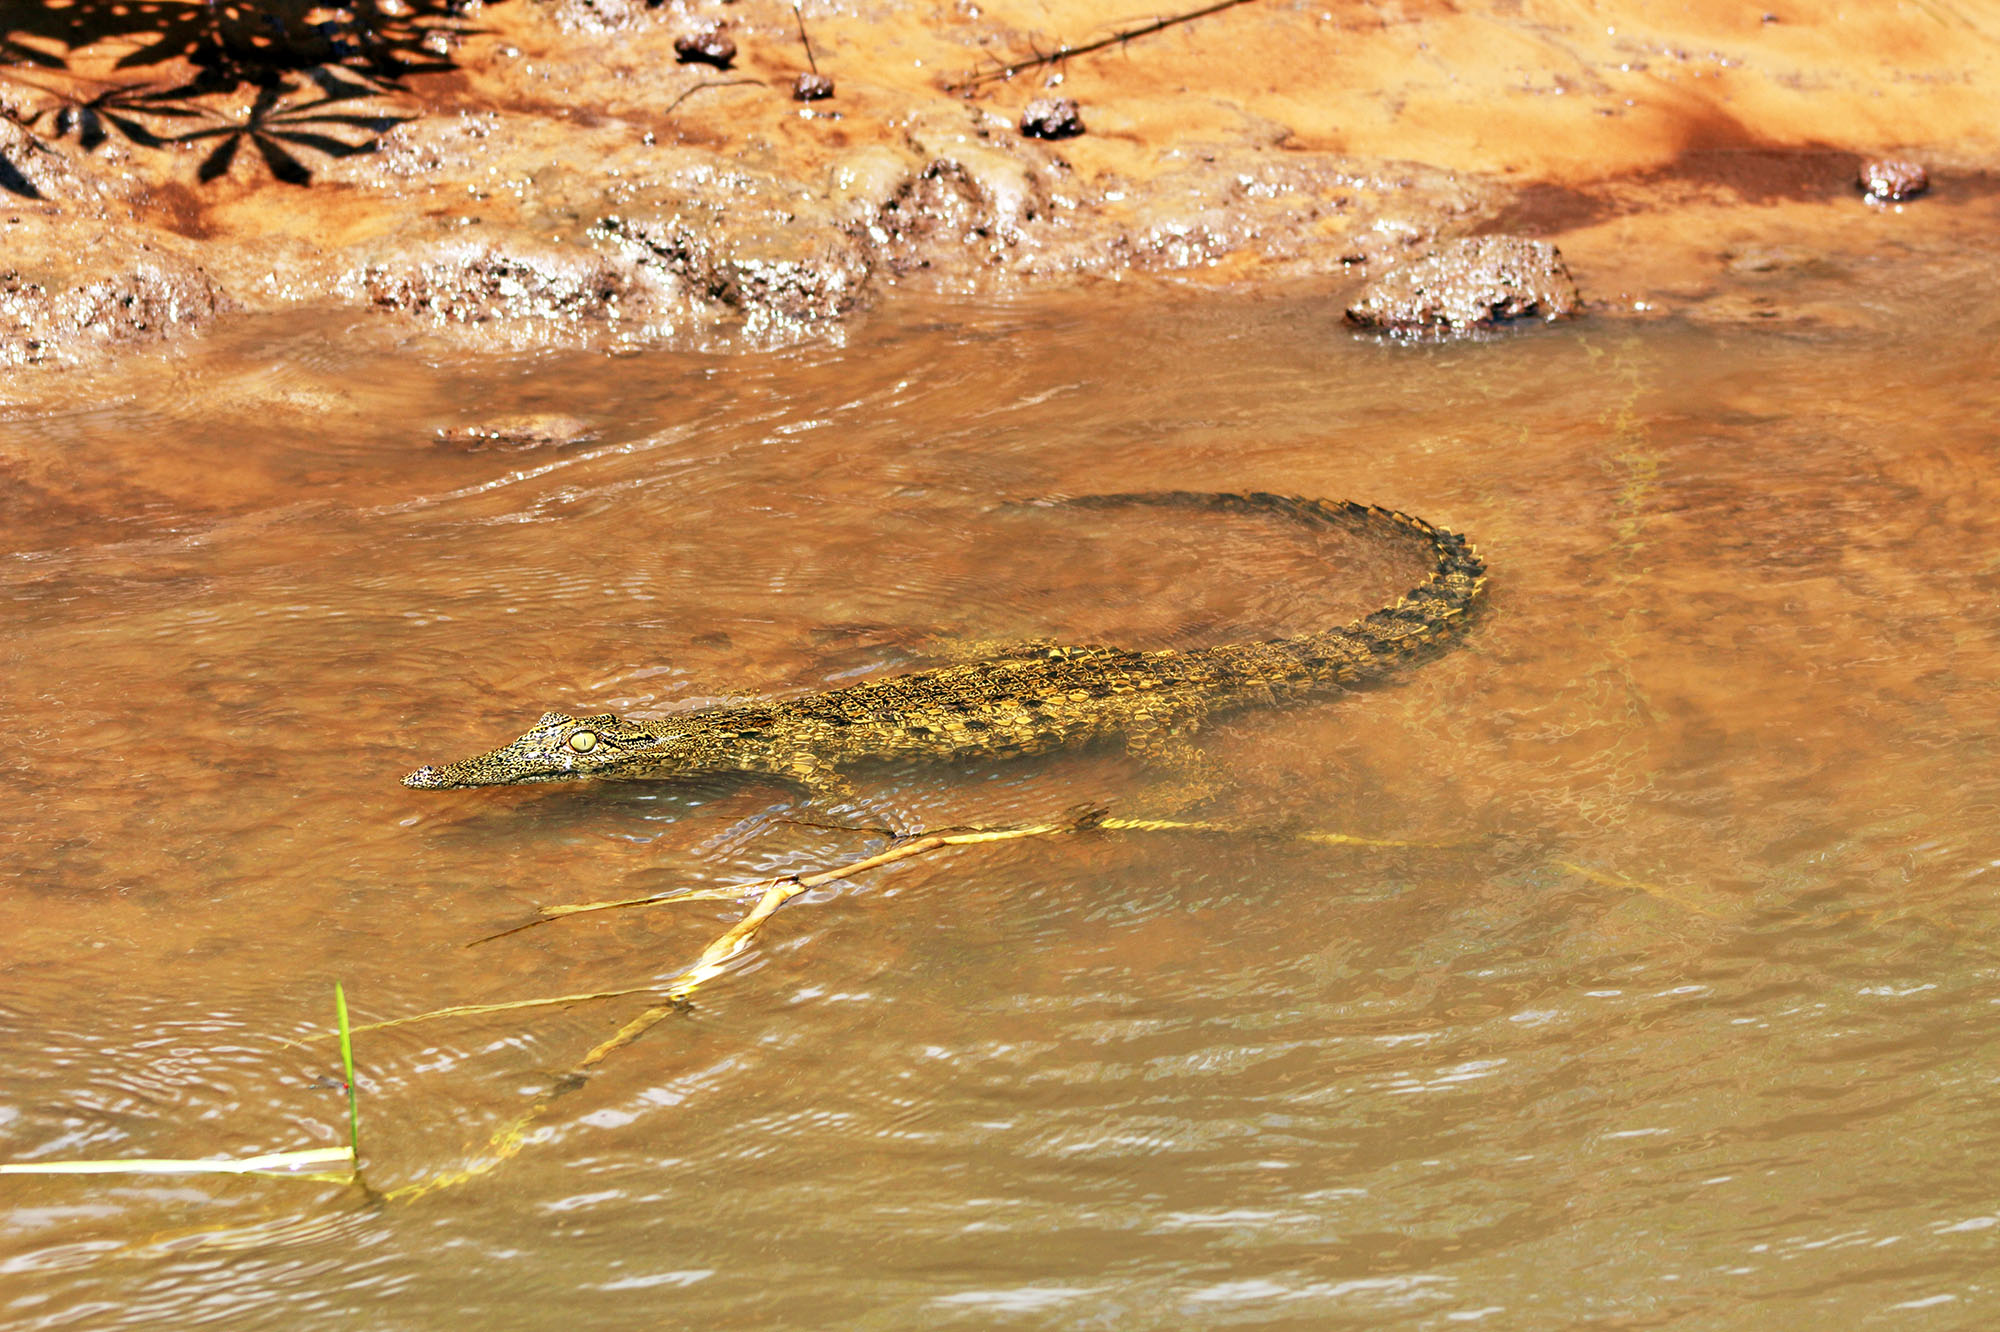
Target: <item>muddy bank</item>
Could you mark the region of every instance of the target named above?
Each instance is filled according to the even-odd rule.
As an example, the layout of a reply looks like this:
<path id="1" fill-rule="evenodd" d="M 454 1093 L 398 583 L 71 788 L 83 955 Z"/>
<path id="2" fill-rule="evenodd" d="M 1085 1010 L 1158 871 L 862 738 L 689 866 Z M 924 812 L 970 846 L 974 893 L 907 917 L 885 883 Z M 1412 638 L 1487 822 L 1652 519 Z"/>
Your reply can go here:
<path id="1" fill-rule="evenodd" d="M 1841 291 L 1792 281 L 1772 307 L 1770 273 L 1808 270 L 1804 259 L 1744 264 L 1745 251 L 1785 253 L 1836 268 L 1889 246 L 1918 268 L 1945 259 L 1980 222 L 1963 204 L 1988 196 L 2000 23 L 1947 8 L 1855 19 L 1706 3 L 1661 20 L 1636 3 L 1596 8 L 1587 19 L 1555 5 L 1230 5 L 1182 23 L 1136 22 L 1116 5 L 934 4 L 645 3 L 641 0 L 398 1 L 336 10 L 299 4 L 38 7 L 0 19 L 0 169 L 8 254 L 0 269 L 0 364 L 62 364 L 204 328 L 222 314 L 329 304 L 365 308 L 494 347 L 792 336 L 839 322 L 895 286 L 974 294 L 1093 279 L 1322 283 L 1336 299 L 1444 238 L 1501 233 L 1558 242 L 1593 314 L 1839 320 Z M 1860 185 L 1863 165 L 1886 157 L 1929 168 L 1926 197 L 1870 204 Z"/>

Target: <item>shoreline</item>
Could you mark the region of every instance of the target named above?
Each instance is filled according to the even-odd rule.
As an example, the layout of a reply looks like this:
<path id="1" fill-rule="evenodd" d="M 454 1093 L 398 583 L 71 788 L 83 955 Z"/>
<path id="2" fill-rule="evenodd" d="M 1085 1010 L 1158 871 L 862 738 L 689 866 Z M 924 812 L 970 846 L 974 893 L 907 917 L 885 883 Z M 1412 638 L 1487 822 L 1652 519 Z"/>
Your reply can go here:
<path id="1" fill-rule="evenodd" d="M 1059 32 L 1035 5 L 955 3 L 914 10 L 879 4 L 618 0 L 401 1 L 399 19 L 263 35 L 189 29 L 11 28 L 0 105 L 9 264 L 0 275 L 0 365 L 69 365 L 196 333 L 231 315 L 311 306 L 364 309 L 446 331 L 472 350 L 782 341 L 847 317 L 893 286 L 945 294 L 1008 294 L 1099 280 L 1219 285 L 1366 280 L 1446 238 L 1507 234 L 1558 244 L 1593 316 L 1841 322 L 1845 296 L 1826 270 L 1907 258 L 1927 268 L 1990 234 L 1997 130 L 1985 113 L 2000 85 L 2000 24 L 1957 15 L 1806 19 L 1705 4 L 1665 29 L 1636 2 L 1602 7 L 1588 31 L 1559 7 L 1231 5 L 1002 78 L 1007 63 L 1145 26 L 1111 3 L 1070 4 Z M 1869 205 L 1854 181 L 1865 160 L 1907 156 L 1931 168 L 1933 193 L 1904 205 Z M 1048 140 L 1023 133 L 1024 108 L 1043 98 L 1074 98 L 1084 132 Z M 727 68 L 679 59 L 674 43 L 722 33 L 735 47 Z M 787 90 L 811 65 L 836 84 L 830 98 L 800 103 Z"/>

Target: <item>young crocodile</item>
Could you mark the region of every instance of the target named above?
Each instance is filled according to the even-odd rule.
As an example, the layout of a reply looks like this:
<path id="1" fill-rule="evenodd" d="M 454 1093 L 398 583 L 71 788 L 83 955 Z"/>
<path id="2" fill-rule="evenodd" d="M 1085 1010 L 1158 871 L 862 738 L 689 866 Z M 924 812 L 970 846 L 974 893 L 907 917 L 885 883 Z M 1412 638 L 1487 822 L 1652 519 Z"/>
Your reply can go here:
<path id="1" fill-rule="evenodd" d="M 1435 558 L 1430 578 L 1389 606 L 1347 625 L 1302 637 L 1188 650 L 1135 651 L 1103 646 L 1035 646 L 995 660 L 924 670 L 779 702 L 723 707 L 638 722 L 609 714 L 581 718 L 550 712 L 512 744 L 460 762 L 421 768 L 402 779 L 409 788 L 440 789 L 581 779 L 669 779 L 733 773 L 784 779 L 820 791 L 844 790 L 841 772 L 858 763 L 886 760 L 954 761 L 1000 755 L 1037 754 L 1115 735 L 1140 753 L 1165 748 L 1216 711 L 1327 692 L 1380 676 L 1452 635 L 1482 592 L 1485 566 L 1464 538 L 1409 515 L 1373 506 L 1254 493 L 1244 495 L 1163 492 L 1081 497 L 1059 503 L 1092 508 L 1139 504 L 1283 515 L 1322 528 L 1399 530 L 1422 538 Z"/>

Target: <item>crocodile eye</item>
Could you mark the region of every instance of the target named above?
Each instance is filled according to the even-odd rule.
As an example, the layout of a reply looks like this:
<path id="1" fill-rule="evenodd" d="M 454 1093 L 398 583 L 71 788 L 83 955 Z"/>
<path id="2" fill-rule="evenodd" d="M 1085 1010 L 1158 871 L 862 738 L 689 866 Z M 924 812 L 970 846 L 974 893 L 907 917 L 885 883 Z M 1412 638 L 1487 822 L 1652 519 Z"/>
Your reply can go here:
<path id="1" fill-rule="evenodd" d="M 579 753 L 588 753 L 596 747 L 599 738 L 595 732 L 587 730 L 582 730 L 573 734 L 569 739 L 568 743 L 573 750 Z"/>

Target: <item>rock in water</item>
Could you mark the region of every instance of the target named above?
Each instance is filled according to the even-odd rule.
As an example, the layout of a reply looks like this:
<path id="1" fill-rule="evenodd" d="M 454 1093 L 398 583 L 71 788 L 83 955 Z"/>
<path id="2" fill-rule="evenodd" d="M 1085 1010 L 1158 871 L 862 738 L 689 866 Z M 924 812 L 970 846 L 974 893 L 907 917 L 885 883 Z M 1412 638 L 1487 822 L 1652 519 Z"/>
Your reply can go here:
<path id="1" fill-rule="evenodd" d="M 1346 313 L 1347 320 L 1362 327 L 1405 332 L 1465 332 L 1535 315 L 1550 321 L 1575 314 L 1581 297 L 1555 246 L 1545 242 L 1505 236 L 1490 236 L 1443 242 L 1420 257 L 1396 265 L 1370 282 Z"/>

